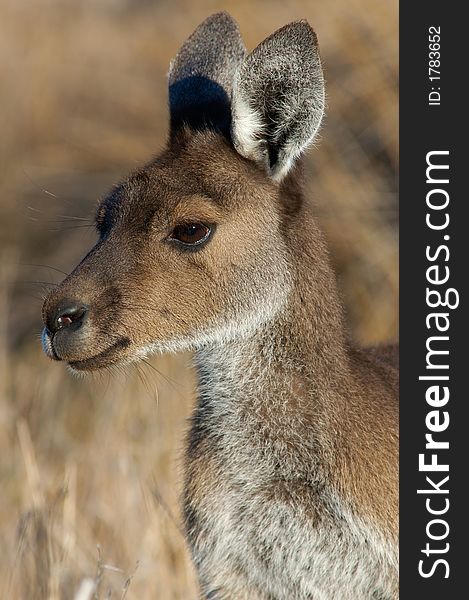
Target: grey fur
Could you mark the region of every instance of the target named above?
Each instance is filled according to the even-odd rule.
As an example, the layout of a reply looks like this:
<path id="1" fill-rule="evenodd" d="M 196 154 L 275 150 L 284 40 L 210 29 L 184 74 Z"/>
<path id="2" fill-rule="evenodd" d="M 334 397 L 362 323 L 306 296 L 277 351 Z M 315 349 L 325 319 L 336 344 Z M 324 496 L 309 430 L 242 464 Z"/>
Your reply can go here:
<path id="1" fill-rule="evenodd" d="M 313 139 L 320 125 L 323 116 L 325 100 L 324 81 L 315 33 L 306 21 L 298 21 L 285 26 L 263 41 L 244 61 L 237 75 L 233 96 L 232 132 L 235 146 L 242 155 L 262 163 L 268 168 L 274 178 L 281 179 L 302 151 Z"/>
<path id="2" fill-rule="evenodd" d="M 209 123 L 221 129 L 229 129 L 230 113 L 230 100 L 234 78 L 246 54 L 246 50 L 235 21 L 225 12 L 219 12 L 207 18 L 192 34 L 183 45 L 175 58 L 171 63 L 169 73 L 169 95 L 171 118 L 171 128 L 174 133 L 182 123 L 196 127 Z"/>

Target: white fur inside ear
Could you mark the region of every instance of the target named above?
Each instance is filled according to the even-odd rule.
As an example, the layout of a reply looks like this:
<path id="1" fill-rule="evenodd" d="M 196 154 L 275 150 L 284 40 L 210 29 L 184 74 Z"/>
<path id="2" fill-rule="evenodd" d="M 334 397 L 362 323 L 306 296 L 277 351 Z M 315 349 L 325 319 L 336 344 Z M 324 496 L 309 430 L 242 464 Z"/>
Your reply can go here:
<path id="1" fill-rule="evenodd" d="M 272 132 L 271 136 L 275 139 L 281 139 L 284 130 L 288 130 L 295 121 L 301 121 L 300 115 L 308 114 L 308 121 L 301 124 L 303 130 L 300 136 L 295 135 L 285 141 L 279 153 L 278 159 L 269 174 L 274 181 L 279 182 L 286 176 L 296 161 L 307 148 L 314 143 L 321 125 L 325 107 L 325 93 L 322 74 L 319 68 L 316 79 L 321 82 L 315 98 L 315 108 L 309 107 L 306 112 L 301 106 L 302 98 L 296 97 L 278 98 L 278 113 L 283 115 L 283 119 Z M 235 84 L 232 99 L 232 137 L 234 145 L 239 154 L 248 159 L 262 164 L 268 169 L 267 146 L 268 142 L 266 118 L 255 106 L 257 98 L 249 99 Z"/>
<path id="2" fill-rule="evenodd" d="M 234 145 L 239 154 L 250 160 L 263 163 L 267 163 L 265 137 L 266 129 L 262 114 L 252 106 L 253 103 L 243 97 L 235 88 L 232 101 L 232 136 Z M 312 122 L 316 124 L 306 139 L 299 140 L 293 139 L 286 142 L 279 155 L 279 159 L 270 174 L 274 181 L 279 182 L 285 177 L 293 166 L 295 162 L 308 147 L 314 144 L 320 128 L 325 108 L 325 95 L 323 89 L 322 97 L 318 99 L 318 108 L 314 112 L 314 118 Z M 280 137 L 282 127 L 288 126 L 295 117 L 296 107 L 286 104 L 283 111 L 284 115 L 292 114 L 278 129 L 275 133 L 275 137 Z"/>
<path id="3" fill-rule="evenodd" d="M 293 166 L 295 161 L 299 157 L 302 152 L 302 149 L 297 147 L 297 145 L 293 143 L 289 143 L 282 154 L 284 154 L 284 160 L 277 163 L 273 169 L 271 174 L 273 181 L 279 182 L 285 177 Z"/>
<path id="4" fill-rule="evenodd" d="M 272 170 L 271 176 L 274 181 L 279 182 L 285 177 L 294 165 L 297 159 L 310 147 L 314 145 L 318 138 L 319 131 L 321 127 L 325 106 L 325 94 L 323 93 L 321 101 L 318 106 L 318 109 L 314 111 L 314 118 L 313 122 L 317 124 L 311 131 L 308 138 L 299 143 L 295 138 L 286 142 L 279 155 L 279 159 Z"/>
<path id="5" fill-rule="evenodd" d="M 258 161 L 262 159 L 262 152 L 260 146 L 261 139 L 264 132 L 264 127 L 261 114 L 252 107 L 249 101 L 239 94 L 234 90 L 232 104 L 232 135 L 234 144 L 237 151 L 243 156 L 248 159 Z"/>

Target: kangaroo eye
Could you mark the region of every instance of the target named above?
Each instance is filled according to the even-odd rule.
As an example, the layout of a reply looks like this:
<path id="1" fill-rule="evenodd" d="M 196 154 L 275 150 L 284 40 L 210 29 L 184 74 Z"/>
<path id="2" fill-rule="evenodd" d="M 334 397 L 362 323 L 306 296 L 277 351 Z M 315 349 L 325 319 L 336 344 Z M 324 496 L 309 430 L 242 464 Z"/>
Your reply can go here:
<path id="1" fill-rule="evenodd" d="M 169 237 L 170 240 L 175 240 L 187 246 L 193 246 L 200 245 L 208 239 L 211 233 L 211 228 L 208 226 L 201 223 L 185 223 L 187 224 L 182 224 L 175 227 Z"/>

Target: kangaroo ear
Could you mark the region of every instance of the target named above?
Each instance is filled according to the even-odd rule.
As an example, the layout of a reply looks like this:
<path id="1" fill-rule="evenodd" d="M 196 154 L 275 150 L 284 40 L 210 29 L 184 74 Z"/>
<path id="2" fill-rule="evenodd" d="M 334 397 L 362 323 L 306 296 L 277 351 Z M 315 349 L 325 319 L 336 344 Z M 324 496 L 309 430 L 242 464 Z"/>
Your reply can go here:
<path id="1" fill-rule="evenodd" d="M 184 123 L 195 129 L 211 126 L 229 135 L 230 125 L 230 109 L 232 88 L 235 75 L 247 53 L 236 23 L 225 11 L 209 16 L 192 34 L 186 41 L 170 65 L 169 74 L 169 96 L 171 127 L 171 133 L 176 132 Z"/>
<path id="2" fill-rule="evenodd" d="M 280 181 L 287 173 L 294 161 L 314 138 L 320 126 L 325 107 L 325 88 L 316 35 L 306 21 L 298 21 L 285 26 L 274 33 L 259 45 L 244 61 L 236 77 L 232 100 L 232 136 L 234 145 L 240 154 L 263 165 L 275 180 Z"/>

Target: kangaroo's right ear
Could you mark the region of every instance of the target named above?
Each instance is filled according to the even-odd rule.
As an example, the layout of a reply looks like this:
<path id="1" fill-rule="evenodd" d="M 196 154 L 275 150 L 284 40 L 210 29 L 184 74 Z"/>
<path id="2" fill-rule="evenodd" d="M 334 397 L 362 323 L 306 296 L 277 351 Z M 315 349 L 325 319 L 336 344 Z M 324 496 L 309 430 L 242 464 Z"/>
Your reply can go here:
<path id="1" fill-rule="evenodd" d="M 244 61 L 236 77 L 232 100 L 232 136 L 234 145 L 241 155 L 260 164 L 274 180 L 281 181 L 306 146 L 313 141 L 323 117 L 325 101 L 324 81 L 315 33 L 306 21 L 298 21 L 285 26 L 274 33 L 253 50 Z"/>
<path id="2" fill-rule="evenodd" d="M 230 109 L 232 88 L 235 75 L 247 53 L 235 21 L 225 12 L 219 12 L 204 20 L 182 46 L 174 60 L 170 63 L 169 78 L 170 130 L 172 135 L 184 124 L 196 129 L 211 126 L 229 135 L 231 115 Z"/>

